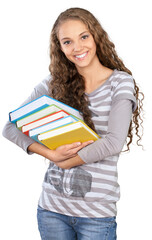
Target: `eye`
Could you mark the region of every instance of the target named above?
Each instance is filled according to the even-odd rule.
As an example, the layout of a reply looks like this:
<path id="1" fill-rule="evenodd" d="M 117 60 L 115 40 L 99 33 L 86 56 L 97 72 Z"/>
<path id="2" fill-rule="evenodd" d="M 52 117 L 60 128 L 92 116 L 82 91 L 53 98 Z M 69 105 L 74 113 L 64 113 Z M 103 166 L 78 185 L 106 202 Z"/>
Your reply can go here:
<path id="1" fill-rule="evenodd" d="M 84 35 L 83 34 L 82 39 L 86 39 L 90 36 L 88 35 Z"/>
<path id="2" fill-rule="evenodd" d="M 72 42 L 68 40 L 62 43 L 65 45 L 68 45 Z"/>

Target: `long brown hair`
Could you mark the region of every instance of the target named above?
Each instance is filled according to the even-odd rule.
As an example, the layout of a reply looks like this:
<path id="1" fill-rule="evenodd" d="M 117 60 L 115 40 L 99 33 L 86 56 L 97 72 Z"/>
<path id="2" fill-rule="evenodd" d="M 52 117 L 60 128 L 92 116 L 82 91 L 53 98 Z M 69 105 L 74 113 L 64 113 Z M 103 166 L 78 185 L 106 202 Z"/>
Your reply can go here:
<path id="1" fill-rule="evenodd" d="M 110 41 L 108 35 L 96 18 L 88 11 L 84 9 L 80 8 L 70 8 L 60 14 L 53 26 L 51 34 L 50 43 L 50 56 L 51 62 L 49 68 L 51 73 L 52 79 L 49 87 L 51 96 L 79 110 L 83 115 L 84 120 L 94 131 L 95 129 L 94 125 L 91 119 L 91 113 L 88 107 L 88 100 L 85 94 L 85 85 L 84 78 L 78 72 L 74 64 L 68 60 L 64 54 L 61 50 L 60 45 L 58 38 L 58 31 L 61 24 L 65 21 L 70 19 L 74 19 L 82 21 L 85 24 L 92 35 L 96 44 L 97 50 L 97 55 L 102 65 L 109 68 L 113 70 L 115 69 L 126 72 L 131 75 L 132 75 L 131 71 L 127 68 L 125 66 L 122 60 L 118 56 L 115 49 L 115 45 Z M 128 133 L 127 150 L 129 150 L 129 146 L 133 140 L 133 136 L 134 130 L 137 137 L 137 145 L 140 145 L 140 142 L 142 135 L 139 130 L 140 125 L 142 129 L 143 120 L 142 119 L 141 114 L 143 107 L 143 102 L 144 96 L 142 92 L 139 92 L 139 88 L 134 80 L 135 87 L 134 92 L 137 102 L 137 107 L 133 114 Z"/>

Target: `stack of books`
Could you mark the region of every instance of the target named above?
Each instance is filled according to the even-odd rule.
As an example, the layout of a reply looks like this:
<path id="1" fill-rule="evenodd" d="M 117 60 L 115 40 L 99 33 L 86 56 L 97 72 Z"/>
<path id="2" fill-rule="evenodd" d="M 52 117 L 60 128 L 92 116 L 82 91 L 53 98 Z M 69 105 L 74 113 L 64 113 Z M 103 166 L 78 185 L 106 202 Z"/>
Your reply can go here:
<path id="1" fill-rule="evenodd" d="M 69 144 L 75 142 L 84 142 L 89 140 L 93 140 L 95 141 L 100 138 L 93 130 L 84 123 L 81 113 L 77 110 L 61 102 L 46 95 L 40 97 L 9 113 L 9 118 L 11 122 L 15 124 L 18 129 L 22 131 L 22 133 L 27 135 L 32 138 L 36 141 L 46 146 L 51 149 L 55 149 L 60 146 L 65 144 Z"/>

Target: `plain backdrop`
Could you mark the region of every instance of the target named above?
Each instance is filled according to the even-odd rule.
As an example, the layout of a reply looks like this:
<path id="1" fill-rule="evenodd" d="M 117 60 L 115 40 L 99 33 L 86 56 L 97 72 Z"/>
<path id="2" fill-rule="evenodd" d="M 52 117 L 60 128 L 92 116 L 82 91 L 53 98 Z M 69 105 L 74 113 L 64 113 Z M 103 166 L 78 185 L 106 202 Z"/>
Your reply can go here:
<path id="1" fill-rule="evenodd" d="M 119 240 L 135 240 L 152 239 L 151 225 L 152 205 L 152 196 L 151 192 L 152 176 L 152 156 L 151 138 L 152 128 L 151 91 L 152 85 L 151 62 L 152 50 L 151 45 L 152 41 L 151 26 L 151 8 L 150 1 L 130 0 L 126 1 L 120 0 L 93 1 L 77 0 L 57 0 L 53 1 L 49 0 L 12 0 L 0 1 L 0 108 L 0 132 L 8 119 L 8 112 L 18 107 L 30 94 L 35 86 L 49 74 L 48 68 L 49 64 L 49 38 L 52 26 L 60 12 L 72 7 L 80 7 L 88 9 L 98 18 L 102 25 L 108 33 L 110 38 L 115 44 L 118 54 L 123 60 L 126 65 L 133 73 L 133 75 L 145 95 L 144 107 L 145 113 L 143 142 L 145 149 L 144 151 L 139 147 L 132 145 L 130 153 L 121 154 L 118 164 L 119 178 L 119 183 L 121 187 L 121 198 L 117 205 L 118 211 L 117 221 L 118 225 L 117 234 Z M 42 157 L 36 155 L 29 156 L 21 149 L 4 138 L 1 133 L 0 138 L 0 211 L 0 239 L 6 240 L 10 239 L 21 240 L 40 240 L 37 224 L 36 215 L 37 205 L 41 189 L 43 178 L 48 165 Z"/>

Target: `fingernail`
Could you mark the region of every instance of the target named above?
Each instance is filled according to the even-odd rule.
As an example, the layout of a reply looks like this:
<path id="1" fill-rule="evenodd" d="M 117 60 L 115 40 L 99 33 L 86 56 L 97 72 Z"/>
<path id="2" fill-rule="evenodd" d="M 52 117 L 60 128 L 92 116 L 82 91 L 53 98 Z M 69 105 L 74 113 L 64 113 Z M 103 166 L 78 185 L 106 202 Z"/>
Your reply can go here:
<path id="1" fill-rule="evenodd" d="M 79 142 L 78 141 L 77 146 L 80 146 L 82 144 Z"/>

